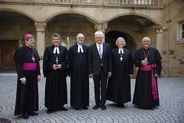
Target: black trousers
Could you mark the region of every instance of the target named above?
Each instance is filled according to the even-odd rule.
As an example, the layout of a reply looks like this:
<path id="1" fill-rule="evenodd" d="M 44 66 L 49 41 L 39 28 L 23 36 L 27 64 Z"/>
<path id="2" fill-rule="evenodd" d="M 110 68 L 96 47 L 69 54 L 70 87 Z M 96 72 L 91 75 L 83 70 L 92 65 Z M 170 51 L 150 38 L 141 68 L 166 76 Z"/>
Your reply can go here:
<path id="1" fill-rule="evenodd" d="M 107 74 L 106 74 L 101 70 L 99 75 L 93 75 L 94 84 L 95 98 L 96 105 L 100 105 L 99 106 L 101 105 L 105 105 L 106 99 L 106 90 L 107 78 Z"/>

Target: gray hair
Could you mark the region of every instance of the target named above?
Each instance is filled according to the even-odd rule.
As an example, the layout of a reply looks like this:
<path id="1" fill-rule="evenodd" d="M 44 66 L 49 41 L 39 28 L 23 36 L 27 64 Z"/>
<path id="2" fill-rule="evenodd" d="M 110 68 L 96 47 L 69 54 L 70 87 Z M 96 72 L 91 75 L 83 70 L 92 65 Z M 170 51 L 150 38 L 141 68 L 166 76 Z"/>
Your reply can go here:
<path id="1" fill-rule="evenodd" d="M 96 31 L 95 33 L 95 37 L 104 37 L 104 33 L 100 31 Z"/>
<path id="2" fill-rule="evenodd" d="M 54 37 L 58 37 L 61 41 L 61 37 L 58 33 L 54 33 L 51 35 L 51 39 L 53 39 Z"/>
<path id="3" fill-rule="evenodd" d="M 151 42 L 151 39 L 150 38 L 146 36 L 147 37 L 145 37 L 141 40 L 143 41 L 147 40 Z"/>
<path id="4" fill-rule="evenodd" d="M 126 42 L 124 38 L 122 37 L 118 37 L 115 44 L 117 45 L 118 41 L 124 41 L 126 46 Z"/>

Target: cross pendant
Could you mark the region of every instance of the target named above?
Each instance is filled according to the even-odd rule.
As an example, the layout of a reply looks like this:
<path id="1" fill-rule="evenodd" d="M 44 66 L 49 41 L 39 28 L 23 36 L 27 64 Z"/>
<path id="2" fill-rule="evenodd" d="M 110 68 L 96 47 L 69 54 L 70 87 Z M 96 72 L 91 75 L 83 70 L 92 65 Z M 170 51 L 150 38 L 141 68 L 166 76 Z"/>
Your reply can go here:
<path id="1" fill-rule="evenodd" d="M 121 56 L 120 58 L 121 62 L 123 59 Z"/>
<path id="2" fill-rule="evenodd" d="M 57 57 L 56 59 L 56 64 L 58 64 L 58 60 L 59 61 Z"/>

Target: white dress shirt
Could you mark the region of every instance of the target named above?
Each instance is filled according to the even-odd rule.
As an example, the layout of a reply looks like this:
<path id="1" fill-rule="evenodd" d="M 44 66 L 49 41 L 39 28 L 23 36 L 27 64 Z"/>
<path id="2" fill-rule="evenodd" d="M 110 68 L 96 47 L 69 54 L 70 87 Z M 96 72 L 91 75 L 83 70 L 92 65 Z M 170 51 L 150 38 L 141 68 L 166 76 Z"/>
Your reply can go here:
<path id="1" fill-rule="evenodd" d="M 96 44 L 98 52 L 100 56 L 100 58 L 102 58 L 103 52 L 103 44 Z"/>

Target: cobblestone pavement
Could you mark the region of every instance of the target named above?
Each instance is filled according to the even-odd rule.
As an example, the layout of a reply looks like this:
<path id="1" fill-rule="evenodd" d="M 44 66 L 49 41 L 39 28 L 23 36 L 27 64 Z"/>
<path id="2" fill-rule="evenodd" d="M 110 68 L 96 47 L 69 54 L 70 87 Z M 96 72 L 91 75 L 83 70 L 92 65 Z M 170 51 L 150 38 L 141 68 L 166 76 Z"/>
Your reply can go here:
<path id="1" fill-rule="evenodd" d="M 103 111 L 101 109 L 95 110 L 92 109 L 94 102 L 93 82 L 90 79 L 90 105 L 88 110 L 75 110 L 70 107 L 69 103 L 65 106 L 70 110 L 66 112 L 60 111 L 49 114 L 46 113 L 44 105 L 44 93 L 45 81 L 44 77 L 39 83 L 39 105 L 40 109 L 38 112 L 40 116 L 33 116 L 26 120 L 18 118 L 13 115 L 15 102 L 16 88 L 16 75 L 4 74 L 6 75 L 0 75 L 0 118 L 10 119 L 9 120 L 14 123 L 156 123 L 184 123 L 184 78 L 161 78 L 160 77 L 158 87 L 159 85 L 160 106 L 154 110 L 145 110 L 136 108 L 131 102 L 127 103 L 124 108 L 118 108 L 111 102 L 107 101 L 107 110 Z M 135 80 L 131 80 L 132 88 L 132 96 L 134 90 Z M 69 79 L 68 81 L 68 100 L 69 98 Z M 4 121 L 0 120 L 0 123 L 7 123 Z"/>

